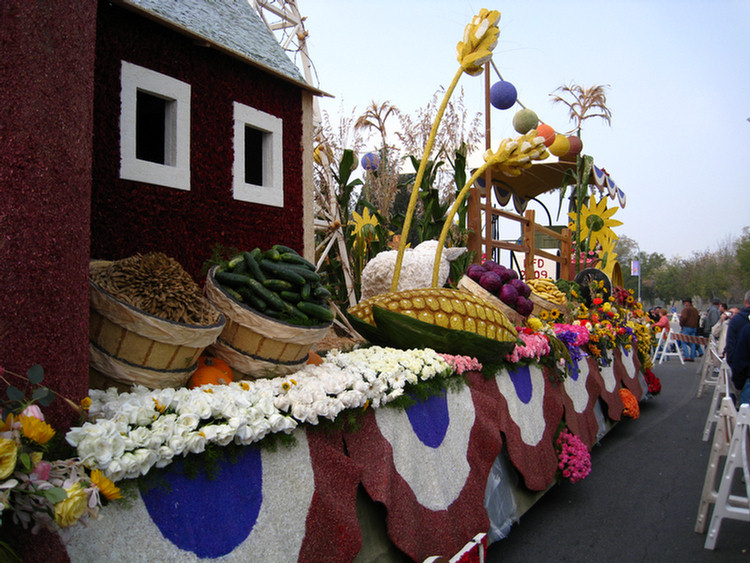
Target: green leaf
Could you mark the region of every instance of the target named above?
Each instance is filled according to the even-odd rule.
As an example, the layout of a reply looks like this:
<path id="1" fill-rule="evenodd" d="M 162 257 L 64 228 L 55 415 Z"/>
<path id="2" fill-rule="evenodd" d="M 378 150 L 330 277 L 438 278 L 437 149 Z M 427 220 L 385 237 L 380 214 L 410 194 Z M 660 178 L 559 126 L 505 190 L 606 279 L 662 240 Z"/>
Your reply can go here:
<path id="1" fill-rule="evenodd" d="M 27 452 L 21 452 L 18 457 L 18 461 L 20 462 L 23 467 L 24 471 L 31 471 L 32 465 L 30 457 Z"/>
<path id="2" fill-rule="evenodd" d="M 44 377 L 44 371 L 41 365 L 37 364 L 28 369 L 27 376 L 30 382 L 35 385 L 41 383 Z"/>
<path id="3" fill-rule="evenodd" d="M 34 390 L 32 395 L 32 399 L 37 402 L 43 406 L 48 406 L 53 401 L 54 397 L 54 393 L 49 389 L 45 387 L 41 387 Z"/>
<path id="4" fill-rule="evenodd" d="M 10 385 L 7 389 L 7 394 L 8 398 L 12 401 L 16 401 L 21 402 L 24 400 L 25 396 L 24 392 L 14 386 Z"/>
<path id="5" fill-rule="evenodd" d="M 56 504 L 66 499 L 67 495 L 65 489 L 58 487 L 54 487 L 52 488 L 46 489 L 40 492 L 42 495 L 49 500 L 51 504 Z"/>

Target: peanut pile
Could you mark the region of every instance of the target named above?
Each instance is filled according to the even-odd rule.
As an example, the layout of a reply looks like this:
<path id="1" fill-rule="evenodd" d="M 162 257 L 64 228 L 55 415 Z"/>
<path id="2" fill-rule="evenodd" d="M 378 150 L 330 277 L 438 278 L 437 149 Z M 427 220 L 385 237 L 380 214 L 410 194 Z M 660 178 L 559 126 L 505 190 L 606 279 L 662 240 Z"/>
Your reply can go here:
<path id="1" fill-rule="evenodd" d="M 204 326 L 214 324 L 219 321 L 220 313 L 208 304 L 203 297 L 201 289 L 177 261 L 160 252 L 152 252 L 143 255 L 137 254 L 131 257 L 111 262 L 93 262 L 90 268 L 90 280 L 101 289 L 115 298 L 144 312 L 162 319 L 185 324 Z"/>

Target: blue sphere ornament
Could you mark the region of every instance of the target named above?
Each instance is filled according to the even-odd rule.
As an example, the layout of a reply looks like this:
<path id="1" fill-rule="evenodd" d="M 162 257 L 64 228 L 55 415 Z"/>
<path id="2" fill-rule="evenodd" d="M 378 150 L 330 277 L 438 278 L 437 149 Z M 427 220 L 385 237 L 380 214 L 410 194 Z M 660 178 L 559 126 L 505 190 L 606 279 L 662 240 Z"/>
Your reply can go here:
<path id="1" fill-rule="evenodd" d="M 510 82 L 504 81 L 499 81 L 492 85 L 490 89 L 490 102 L 495 108 L 503 110 L 511 108 L 516 103 L 517 97 L 517 92 L 515 87 Z"/>
<path id="2" fill-rule="evenodd" d="M 367 171 L 373 172 L 377 170 L 379 166 L 380 162 L 380 158 L 378 154 L 373 152 L 371 152 L 364 155 L 361 160 L 361 164 L 363 168 Z"/>

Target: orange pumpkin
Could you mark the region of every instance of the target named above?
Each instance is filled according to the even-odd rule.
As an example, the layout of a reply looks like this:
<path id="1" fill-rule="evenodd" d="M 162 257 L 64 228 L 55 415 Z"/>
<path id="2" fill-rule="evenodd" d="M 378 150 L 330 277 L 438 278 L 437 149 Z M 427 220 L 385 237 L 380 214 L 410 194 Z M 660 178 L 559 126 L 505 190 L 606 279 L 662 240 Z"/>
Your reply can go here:
<path id="1" fill-rule="evenodd" d="M 221 385 L 225 385 L 231 382 L 232 380 L 231 376 L 227 376 L 225 372 L 217 367 L 209 365 L 200 367 L 195 371 L 188 382 L 188 388 L 193 389 L 208 384 Z"/>
<path id="2" fill-rule="evenodd" d="M 214 367 L 220 370 L 228 377 L 230 381 L 234 381 L 234 377 L 233 372 L 231 368 L 227 362 L 218 358 L 206 355 L 201 355 L 198 360 L 198 368 L 210 366 Z"/>
<path id="3" fill-rule="evenodd" d="M 320 355 L 315 352 L 311 351 L 310 351 L 308 355 L 308 359 L 306 363 L 312 365 L 320 365 L 324 362 Z"/>

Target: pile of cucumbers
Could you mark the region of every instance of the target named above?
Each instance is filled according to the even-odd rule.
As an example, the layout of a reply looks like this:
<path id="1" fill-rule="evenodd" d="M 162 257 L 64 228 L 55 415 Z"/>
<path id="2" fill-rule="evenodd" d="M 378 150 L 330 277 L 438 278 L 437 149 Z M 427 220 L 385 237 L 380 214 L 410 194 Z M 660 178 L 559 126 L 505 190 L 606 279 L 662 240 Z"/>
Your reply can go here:
<path id="1" fill-rule="evenodd" d="M 246 306 L 260 313 L 288 323 L 306 326 L 312 326 L 331 323 L 334 315 L 328 303 L 330 293 L 321 283 L 321 277 L 315 270 L 314 265 L 289 247 L 278 244 L 263 252 L 258 247 L 251 251 L 240 252 L 218 267 L 214 274 L 215 281 L 229 296 Z"/>

